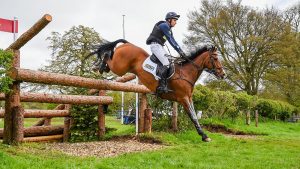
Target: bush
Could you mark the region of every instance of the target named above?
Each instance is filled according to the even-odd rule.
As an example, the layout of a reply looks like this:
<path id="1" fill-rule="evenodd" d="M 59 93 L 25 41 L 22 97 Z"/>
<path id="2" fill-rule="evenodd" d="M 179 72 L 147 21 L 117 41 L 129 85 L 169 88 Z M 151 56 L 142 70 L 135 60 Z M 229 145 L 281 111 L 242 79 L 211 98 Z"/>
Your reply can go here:
<path id="1" fill-rule="evenodd" d="M 277 119 L 278 118 L 281 120 L 285 120 L 291 116 L 297 109 L 293 106 L 289 104 L 284 102 L 271 100 L 267 99 L 259 99 L 256 108 L 264 118 L 265 117 Z"/>
<path id="2" fill-rule="evenodd" d="M 71 109 L 71 115 L 73 118 L 73 124 L 71 130 L 71 136 L 70 141 L 72 142 L 85 141 L 90 141 L 97 140 L 98 138 L 97 131 L 98 133 L 98 124 L 97 126 L 98 118 L 98 111 L 97 106 L 85 105 L 73 105 Z"/>
<path id="3" fill-rule="evenodd" d="M 6 74 L 8 70 L 12 67 L 13 55 L 11 52 L 3 51 L 1 48 L 0 51 L 0 93 L 5 92 L 3 93 L 7 93 L 11 90 L 9 90 L 9 84 L 10 86 L 13 82 L 13 79 L 12 79 Z"/>
<path id="4" fill-rule="evenodd" d="M 261 116 L 269 118 L 277 118 L 281 120 L 285 120 L 290 117 L 292 113 L 299 112 L 295 107 L 287 103 L 279 101 L 264 99 L 258 99 L 257 96 L 250 96 L 243 92 L 237 93 L 218 91 L 213 91 L 203 86 L 199 85 L 195 87 L 193 95 L 194 102 L 196 110 L 201 110 L 209 117 L 226 118 L 230 118 L 233 120 L 239 117 L 243 117 L 243 113 L 240 112 L 245 112 L 249 110 L 253 111 L 257 109 Z"/>

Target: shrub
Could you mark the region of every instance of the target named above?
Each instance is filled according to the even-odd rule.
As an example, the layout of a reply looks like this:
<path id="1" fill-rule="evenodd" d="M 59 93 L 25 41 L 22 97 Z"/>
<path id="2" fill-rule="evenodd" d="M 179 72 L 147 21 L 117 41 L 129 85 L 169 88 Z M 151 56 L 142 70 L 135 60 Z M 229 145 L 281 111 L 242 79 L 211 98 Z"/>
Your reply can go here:
<path id="1" fill-rule="evenodd" d="M 97 126 L 98 118 L 98 113 L 97 106 L 85 105 L 73 105 L 71 109 L 71 115 L 73 118 L 73 124 L 71 130 L 71 136 L 70 141 L 74 142 L 83 141 L 90 141 L 97 140 L 98 124 Z"/>
<path id="2" fill-rule="evenodd" d="M 9 88 L 9 84 L 10 86 L 13 82 L 13 80 L 8 76 L 7 75 L 7 71 L 12 67 L 13 55 L 11 52 L 3 51 L 1 48 L 0 50 L 0 92 L 2 92 L 6 93 L 10 91 Z"/>
<path id="3" fill-rule="evenodd" d="M 274 118 L 278 118 L 281 120 L 285 120 L 291 116 L 293 112 L 297 111 L 296 110 L 296 107 L 284 102 L 271 100 L 267 99 L 259 99 L 256 108 L 260 113 L 263 117 Z"/>

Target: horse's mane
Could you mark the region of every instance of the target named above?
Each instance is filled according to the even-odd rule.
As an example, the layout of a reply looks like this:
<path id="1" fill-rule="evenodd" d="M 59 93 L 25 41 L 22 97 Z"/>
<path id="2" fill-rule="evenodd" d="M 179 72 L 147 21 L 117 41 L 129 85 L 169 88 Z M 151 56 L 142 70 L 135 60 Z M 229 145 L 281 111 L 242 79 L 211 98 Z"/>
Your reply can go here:
<path id="1" fill-rule="evenodd" d="M 184 62 L 181 62 L 184 64 L 189 62 L 189 60 L 190 60 L 193 60 L 194 59 L 198 56 L 207 51 L 209 51 L 209 47 L 207 46 L 201 46 L 203 47 L 199 47 L 195 49 L 196 50 L 189 52 L 191 53 L 187 55 L 188 59 L 189 59 L 188 61 L 187 59 L 186 58 Z"/>

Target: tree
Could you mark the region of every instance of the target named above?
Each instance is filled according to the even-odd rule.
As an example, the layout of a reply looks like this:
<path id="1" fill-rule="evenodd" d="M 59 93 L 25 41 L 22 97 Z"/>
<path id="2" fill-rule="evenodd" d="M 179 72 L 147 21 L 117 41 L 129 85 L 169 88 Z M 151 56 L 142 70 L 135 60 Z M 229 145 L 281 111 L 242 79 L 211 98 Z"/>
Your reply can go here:
<path id="1" fill-rule="evenodd" d="M 293 6 L 285 11 L 284 13 L 284 17 L 285 21 L 289 23 L 291 26 L 294 32 L 300 32 L 300 2 L 299 2 Z"/>
<path id="2" fill-rule="evenodd" d="M 91 57 L 87 59 L 88 54 L 98 45 L 106 41 L 92 28 L 86 27 L 80 25 L 76 27 L 74 25 L 70 30 L 66 31 L 63 35 L 57 32 L 52 32 L 51 36 L 46 39 L 50 42 L 49 48 L 51 51 L 51 60 L 49 60 L 49 64 L 38 70 L 45 71 L 73 75 L 86 77 L 97 78 L 105 78 L 111 74 L 106 74 L 104 77 L 92 71 L 93 63 L 96 60 Z M 39 85 L 39 87 L 35 87 L 31 90 L 37 90 L 46 89 L 61 93 L 69 93 L 72 91 L 78 94 L 84 92 L 84 90 L 76 88 L 69 87 L 55 86 L 51 86 Z"/>
<path id="3" fill-rule="evenodd" d="M 277 96 L 281 96 L 282 99 L 288 102 L 293 105 L 300 106 L 300 42 L 299 33 L 294 32 L 293 33 L 289 26 L 287 29 L 290 30 L 285 32 L 287 33 L 280 37 L 280 41 L 274 44 L 275 48 L 273 49 L 275 54 L 273 55 L 276 59 L 272 65 L 273 69 L 270 69 L 266 77 L 266 81 L 265 85 L 266 85 L 265 93 L 273 94 L 277 92 Z"/>
<path id="4" fill-rule="evenodd" d="M 271 98 L 277 98 L 288 102 L 293 105 L 300 106 L 300 51 L 300 38 L 299 34 L 300 28 L 300 3 L 298 3 L 284 11 L 283 16 L 284 20 L 288 23 L 283 34 L 279 37 L 280 39 L 278 42 L 274 43 L 274 47 L 273 52 L 274 53 L 273 57 L 276 58 L 272 65 L 272 69 L 268 71 L 264 85 L 265 85 L 265 89 L 261 96 Z"/>
<path id="5" fill-rule="evenodd" d="M 224 4 L 219 0 L 207 1 L 209 0 L 202 0 L 201 7 L 197 10 L 191 11 L 189 14 L 189 22 L 188 27 L 189 35 L 186 35 L 185 43 L 189 46 L 201 45 L 205 43 L 212 43 L 217 47 L 221 55 L 223 61 L 223 65 L 226 71 L 228 81 L 236 87 L 246 91 L 248 94 L 253 95 L 257 94 L 258 90 L 265 75 L 273 61 L 272 54 L 270 51 L 274 42 L 276 42 L 284 30 L 283 27 L 284 23 L 278 11 L 274 9 L 266 9 L 262 11 L 253 10 L 249 7 L 241 5 L 240 1 L 236 3 L 231 0 Z"/>

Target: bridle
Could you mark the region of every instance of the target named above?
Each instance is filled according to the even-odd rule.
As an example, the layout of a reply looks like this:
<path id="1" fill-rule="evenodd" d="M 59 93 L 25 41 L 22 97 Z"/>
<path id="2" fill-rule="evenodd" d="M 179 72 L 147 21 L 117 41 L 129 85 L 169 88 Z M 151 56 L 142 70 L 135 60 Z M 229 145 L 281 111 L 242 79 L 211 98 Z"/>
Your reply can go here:
<path id="1" fill-rule="evenodd" d="M 198 65 L 192 60 L 187 57 L 182 56 L 195 67 L 196 67 L 198 71 L 197 75 L 199 75 L 199 72 L 200 74 L 203 70 L 209 73 L 215 74 L 217 71 L 215 70 L 220 69 L 222 69 L 222 67 L 218 68 L 216 66 L 215 61 L 214 63 L 215 57 L 217 54 L 215 53 L 216 49 L 216 47 L 212 46 L 208 48 L 209 55 L 210 59 L 210 64 L 211 62 L 212 67 L 211 69 L 203 68 L 203 65 L 200 66 Z"/>
<path id="2" fill-rule="evenodd" d="M 198 65 L 192 60 L 187 57 L 182 56 L 185 58 L 183 59 L 185 59 L 189 62 L 195 67 L 196 67 L 197 71 L 197 77 L 199 77 L 203 70 L 209 73 L 213 74 L 217 76 L 216 73 L 217 73 L 217 69 L 222 69 L 222 67 L 217 68 L 215 63 L 214 61 L 217 54 L 215 53 L 216 49 L 214 46 L 210 46 L 208 49 L 210 60 L 210 62 L 212 66 L 213 67 L 209 69 L 207 68 L 203 68 L 203 64 L 199 65 L 201 66 Z M 180 67 L 180 71 L 179 75 L 180 77 L 175 79 L 171 79 L 174 80 L 181 79 L 186 81 L 190 84 L 191 84 L 192 87 L 194 87 L 194 83 L 191 82 L 183 77 L 181 73 L 181 69 Z M 182 67 L 182 64 L 179 66 Z"/>

